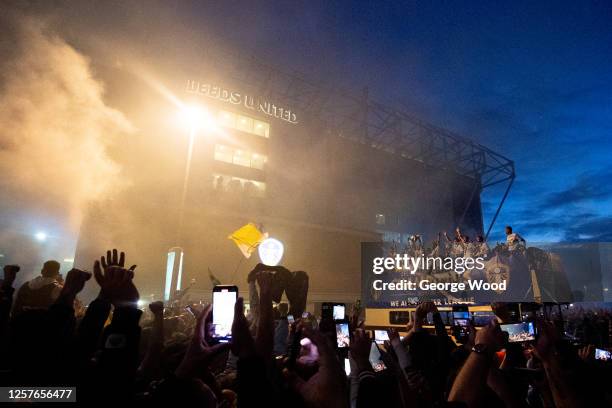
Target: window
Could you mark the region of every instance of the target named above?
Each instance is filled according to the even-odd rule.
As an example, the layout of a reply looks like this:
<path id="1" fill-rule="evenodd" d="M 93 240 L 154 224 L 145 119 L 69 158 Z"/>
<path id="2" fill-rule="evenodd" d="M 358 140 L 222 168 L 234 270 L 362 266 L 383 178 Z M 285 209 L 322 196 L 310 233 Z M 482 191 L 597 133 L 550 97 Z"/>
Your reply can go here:
<path id="1" fill-rule="evenodd" d="M 260 155 L 255 153 L 251 155 L 251 160 L 250 167 L 255 168 L 261 170 L 263 170 L 264 165 L 267 159 L 266 156 Z"/>
<path id="2" fill-rule="evenodd" d="M 376 214 L 375 220 L 376 218 L 376 224 L 381 225 L 385 225 L 385 215 L 383 214 Z"/>
<path id="3" fill-rule="evenodd" d="M 216 160 L 251 168 L 262 170 L 267 160 L 267 156 L 248 151 L 218 144 L 215 146 L 214 159 Z"/>
<path id="4" fill-rule="evenodd" d="M 233 149 L 225 146 L 220 145 L 216 145 L 215 147 L 215 151 L 214 158 L 216 160 L 225 162 L 229 163 L 233 163 Z"/>
<path id="5" fill-rule="evenodd" d="M 269 137 L 269 123 L 257 120 L 247 116 L 227 111 L 219 111 L 219 121 L 221 126 L 242 131 L 248 133 L 267 138 Z"/>
<path id="6" fill-rule="evenodd" d="M 251 155 L 250 153 L 246 153 L 241 150 L 235 150 L 234 153 L 233 162 L 234 164 L 246 167 L 250 167 L 250 159 Z"/>
<path id="7" fill-rule="evenodd" d="M 265 182 L 253 180 L 222 174 L 213 174 L 213 187 L 215 190 L 232 193 L 243 194 L 254 197 L 263 197 L 265 194 L 266 186 Z"/>

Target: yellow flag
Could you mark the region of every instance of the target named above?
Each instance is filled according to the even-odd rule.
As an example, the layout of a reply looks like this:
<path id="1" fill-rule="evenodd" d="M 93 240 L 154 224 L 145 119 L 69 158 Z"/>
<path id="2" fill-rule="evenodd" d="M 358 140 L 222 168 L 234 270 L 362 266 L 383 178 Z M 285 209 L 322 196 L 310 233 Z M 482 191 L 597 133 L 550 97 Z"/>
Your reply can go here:
<path id="1" fill-rule="evenodd" d="M 268 234 L 266 233 L 262 233 L 254 223 L 248 223 L 231 234 L 227 238 L 234 241 L 244 256 L 248 259 L 262 241 L 267 238 Z"/>

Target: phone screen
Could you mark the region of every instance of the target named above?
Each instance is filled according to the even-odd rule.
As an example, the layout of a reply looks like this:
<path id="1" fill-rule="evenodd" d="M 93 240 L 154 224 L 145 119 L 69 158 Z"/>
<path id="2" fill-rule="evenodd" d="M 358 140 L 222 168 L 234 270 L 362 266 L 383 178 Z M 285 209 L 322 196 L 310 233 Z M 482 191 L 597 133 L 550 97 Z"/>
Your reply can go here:
<path id="1" fill-rule="evenodd" d="M 384 341 L 389 341 L 389 337 L 387 331 L 385 330 L 374 330 L 374 334 L 375 342 L 378 344 L 384 344 Z"/>
<path id="2" fill-rule="evenodd" d="M 351 372 L 351 368 L 349 359 L 347 358 L 345 358 L 344 361 L 344 367 L 346 375 L 347 376 L 349 376 Z"/>
<path id="3" fill-rule="evenodd" d="M 469 327 L 467 318 L 455 318 L 453 321 L 452 332 L 457 341 L 464 344 L 467 340 L 469 335 Z"/>
<path id="4" fill-rule="evenodd" d="M 489 324 L 494 318 L 495 320 L 495 314 L 491 311 L 476 311 L 472 313 L 474 325 L 477 326 L 485 326 Z"/>
<path id="5" fill-rule="evenodd" d="M 528 341 L 535 340 L 535 330 L 533 322 L 521 322 L 523 323 L 507 324 L 503 324 L 500 326 L 502 331 L 508 332 L 509 336 L 509 342 L 523 342 Z"/>
<path id="6" fill-rule="evenodd" d="M 350 340 L 348 323 L 337 323 L 336 326 L 337 348 L 344 348 L 349 347 L 350 343 Z"/>
<path id="7" fill-rule="evenodd" d="M 295 321 L 293 315 L 289 314 L 288 313 L 287 318 L 289 324 L 293 324 Z"/>
<path id="8" fill-rule="evenodd" d="M 453 311 L 453 319 L 469 319 L 469 311 Z"/>
<path id="9" fill-rule="evenodd" d="M 336 320 L 344 320 L 345 318 L 345 306 L 343 305 L 333 305 L 333 319 Z"/>
<path id="10" fill-rule="evenodd" d="M 380 351 L 374 342 L 371 343 L 371 348 L 369 358 L 371 365 L 375 372 L 378 372 L 383 370 L 387 368 L 381 358 L 381 354 Z"/>
<path id="11" fill-rule="evenodd" d="M 601 349 L 596 348 L 595 351 L 595 358 L 596 360 L 607 361 L 612 361 L 612 353 L 609 351 Z"/>
<path id="12" fill-rule="evenodd" d="M 234 308 L 237 297 L 237 288 L 234 286 L 228 286 L 224 287 L 216 286 L 213 291 L 213 320 L 212 325 L 213 329 L 212 334 L 213 338 L 226 339 L 231 339 L 231 328 L 234 317 Z"/>

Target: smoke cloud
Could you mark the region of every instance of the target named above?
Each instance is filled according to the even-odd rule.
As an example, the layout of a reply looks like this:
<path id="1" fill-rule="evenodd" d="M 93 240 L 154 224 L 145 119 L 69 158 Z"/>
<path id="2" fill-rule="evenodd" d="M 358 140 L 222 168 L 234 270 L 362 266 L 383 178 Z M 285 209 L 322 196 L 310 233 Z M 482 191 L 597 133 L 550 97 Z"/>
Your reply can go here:
<path id="1" fill-rule="evenodd" d="M 6 211 L 30 212 L 38 216 L 68 218 L 73 229 L 77 229 L 86 203 L 102 197 L 117 185 L 120 168 L 106 153 L 112 141 L 133 131 L 133 127 L 123 114 L 105 104 L 103 84 L 94 77 L 87 58 L 54 33 L 42 22 L 28 18 L 0 15 L 0 106 L 0 171 L 2 175 L 0 185 L 3 192 L 2 207 Z"/>

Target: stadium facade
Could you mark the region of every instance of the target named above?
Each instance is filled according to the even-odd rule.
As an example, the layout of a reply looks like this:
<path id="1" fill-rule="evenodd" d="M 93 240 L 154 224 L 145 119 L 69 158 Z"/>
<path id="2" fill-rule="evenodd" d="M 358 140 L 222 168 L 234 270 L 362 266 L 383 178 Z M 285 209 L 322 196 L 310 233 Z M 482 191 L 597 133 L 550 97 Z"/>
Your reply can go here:
<path id="1" fill-rule="evenodd" d="M 514 177 L 514 167 L 511 161 L 478 144 L 416 120 L 401 112 L 373 102 L 366 97 L 353 97 L 338 91 L 324 92 L 306 82 L 276 75 L 275 85 L 264 87 L 261 82 L 209 80 L 187 79 L 183 91 L 186 101 L 203 106 L 215 122 L 217 129 L 201 129 L 194 151 L 184 205 L 165 192 L 174 191 L 183 180 L 160 180 L 156 187 L 140 193 L 138 200 L 122 203 L 121 208 L 136 217 L 145 230 L 133 231 L 122 227 L 99 207 L 91 209 L 82 226 L 76 259 L 90 259 L 101 253 L 106 243 L 120 242 L 128 252 L 145 261 L 138 268 L 149 271 L 147 292 L 159 294 L 163 285 L 168 248 L 179 246 L 184 252 L 182 287 L 194 277 L 197 281 L 192 291 L 208 293 L 212 285 L 208 277 L 209 271 L 224 283 L 235 283 L 246 290 L 246 274 L 258 260 L 256 253 L 247 261 L 227 235 L 248 222 L 255 222 L 285 245 L 284 265 L 292 270 L 305 270 L 310 276 L 309 301 L 353 301 L 360 296 L 360 242 L 396 239 L 404 242 L 410 234 L 423 234 L 429 241 L 440 231 L 450 231 L 458 225 L 471 234 L 489 232 L 483 225 L 480 194 L 484 188 L 499 183 L 507 183 L 506 196 Z M 184 219 L 177 234 L 178 218 Z"/>

